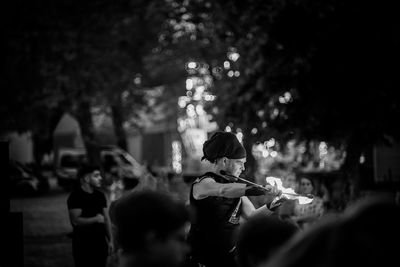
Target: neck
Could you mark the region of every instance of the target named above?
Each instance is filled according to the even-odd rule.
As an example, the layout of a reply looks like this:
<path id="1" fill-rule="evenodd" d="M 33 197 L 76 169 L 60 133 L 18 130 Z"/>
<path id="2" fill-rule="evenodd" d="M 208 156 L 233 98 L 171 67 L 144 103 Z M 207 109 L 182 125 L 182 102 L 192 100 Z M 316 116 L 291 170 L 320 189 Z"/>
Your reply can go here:
<path id="1" fill-rule="evenodd" d="M 220 160 L 219 160 L 214 164 L 213 165 L 213 166 L 211 170 L 213 172 L 217 174 L 220 174 L 220 171 L 223 170 L 224 170 L 224 168 Z"/>
<path id="2" fill-rule="evenodd" d="M 82 183 L 81 186 L 82 190 L 87 193 L 93 193 L 94 190 L 92 186 L 86 183 Z"/>

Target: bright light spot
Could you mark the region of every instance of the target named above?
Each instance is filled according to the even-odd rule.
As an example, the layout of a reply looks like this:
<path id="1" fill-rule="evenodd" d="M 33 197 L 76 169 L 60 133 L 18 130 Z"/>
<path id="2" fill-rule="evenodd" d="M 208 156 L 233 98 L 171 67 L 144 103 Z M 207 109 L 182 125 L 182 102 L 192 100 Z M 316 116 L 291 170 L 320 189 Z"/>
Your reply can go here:
<path id="1" fill-rule="evenodd" d="M 205 113 L 204 109 L 202 105 L 196 105 L 196 113 L 199 115 L 204 115 Z"/>
<path id="2" fill-rule="evenodd" d="M 257 135 L 258 129 L 257 128 L 253 128 L 251 131 L 251 134 L 255 135 L 256 133 Z"/>
<path id="3" fill-rule="evenodd" d="M 224 61 L 224 67 L 225 69 L 229 69 L 230 67 L 230 62 L 228 61 Z"/>
<path id="4" fill-rule="evenodd" d="M 205 91 L 205 87 L 203 86 L 197 86 L 195 90 L 197 91 L 195 92 L 203 93 Z"/>
<path id="5" fill-rule="evenodd" d="M 292 99 L 291 93 L 289 92 L 285 92 L 284 95 L 284 97 L 286 101 L 286 103 L 290 102 Z"/>
<path id="6" fill-rule="evenodd" d="M 189 103 L 189 98 L 185 96 L 181 96 L 180 98 L 179 96 L 178 103 L 179 107 L 181 108 L 185 108 L 187 103 L 188 101 Z"/>
<path id="7" fill-rule="evenodd" d="M 189 104 L 187 107 L 186 112 L 189 118 L 190 117 L 195 117 L 196 115 L 196 113 L 195 108 L 193 104 Z"/>
<path id="8" fill-rule="evenodd" d="M 266 128 L 267 126 L 267 122 L 263 122 L 262 125 L 263 128 Z"/>
<path id="9" fill-rule="evenodd" d="M 278 154 L 277 151 L 274 151 L 270 152 L 271 157 L 275 158 Z"/>
<path id="10" fill-rule="evenodd" d="M 204 97 L 205 101 L 214 101 L 215 100 L 215 96 L 214 95 L 206 94 Z"/>
<path id="11" fill-rule="evenodd" d="M 187 97 L 191 98 L 193 95 L 192 91 L 187 91 L 186 93 Z"/>
<path id="12" fill-rule="evenodd" d="M 178 131 L 180 132 L 184 132 L 186 129 L 187 128 L 186 124 L 186 120 L 178 118 Z"/>
<path id="13" fill-rule="evenodd" d="M 178 141 L 173 141 L 172 144 L 172 167 L 176 174 L 177 172 L 178 174 L 182 172 L 182 147 L 180 142 Z"/>
<path id="14" fill-rule="evenodd" d="M 230 70 L 227 75 L 230 77 L 233 77 L 234 75 L 234 71 Z"/>
<path id="15" fill-rule="evenodd" d="M 202 93 L 196 90 L 195 95 L 194 93 L 193 99 L 196 101 L 200 101 L 202 97 Z"/>
<path id="16" fill-rule="evenodd" d="M 141 77 L 138 76 L 134 78 L 134 84 L 136 85 L 140 85 L 141 83 Z"/>
<path id="17" fill-rule="evenodd" d="M 363 155 L 361 155 L 359 161 L 360 165 L 361 164 L 365 163 L 365 156 Z"/>
<path id="18" fill-rule="evenodd" d="M 262 151 L 264 148 L 264 146 L 260 143 L 256 145 L 256 149 L 260 151 Z"/>
<path id="19" fill-rule="evenodd" d="M 273 138 L 271 138 L 271 139 L 265 142 L 265 146 L 269 148 L 273 147 L 276 143 L 275 139 Z"/>
<path id="20" fill-rule="evenodd" d="M 284 95 L 279 97 L 279 101 L 281 104 L 285 104 L 289 103 L 292 99 L 292 97 L 290 93 L 291 92 L 286 92 L 283 94 Z"/>
<path id="21" fill-rule="evenodd" d="M 211 84 L 213 80 L 211 76 L 210 75 L 206 75 L 204 78 L 204 82 L 208 85 L 212 85 Z"/>
<path id="22" fill-rule="evenodd" d="M 327 150 L 327 144 L 324 142 L 320 142 L 319 147 L 319 151 L 320 157 L 322 157 L 326 155 L 328 151 Z"/>
<path id="23" fill-rule="evenodd" d="M 243 133 L 242 132 L 238 132 L 236 135 L 236 136 L 241 144 L 242 142 L 243 144 Z"/>
<path id="24" fill-rule="evenodd" d="M 235 71 L 234 75 L 237 77 L 239 77 L 240 76 L 240 72 L 239 71 Z"/>
<path id="25" fill-rule="evenodd" d="M 188 68 L 192 69 L 196 68 L 197 65 L 196 62 L 189 62 L 188 64 Z"/>
<path id="26" fill-rule="evenodd" d="M 235 62 L 239 59 L 240 55 L 236 52 L 229 52 L 227 56 L 228 56 L 228 57 L 231 61 Z"/>
<path id="27" fill-rule="evenodd" d="M 230 126 L 226 126 L 225 131 L 227 132 L 231 132 L 232 130 Z"/>
<path id="28" fill-rule="evenodd" d="M 257 111 L 257 116 L 261 117 L 260 118 L 264 116 L 265 112 L 264 110 L 261 110 Z"/>
<path id="29" fill-rule="evenodd" d="M 273 111 L 273 114 L 272 114 L 274 118 L 278 116 L 279 115 L 279 111 L 276 107 Z"/>
<path id="30" fill-rule="evenodd" d="M 189 79 L 186 80 L 186 88 L 187 90 L 191 90 L 193 87 L 193 80 L 189 78 Z"/>
<path id="31" fill-rule="evenodd" d="M 263 150 L 262 152 L 262 156 L 265 158 L 267 158 L 269 155 L 269 151 L 267 150 Z"/>

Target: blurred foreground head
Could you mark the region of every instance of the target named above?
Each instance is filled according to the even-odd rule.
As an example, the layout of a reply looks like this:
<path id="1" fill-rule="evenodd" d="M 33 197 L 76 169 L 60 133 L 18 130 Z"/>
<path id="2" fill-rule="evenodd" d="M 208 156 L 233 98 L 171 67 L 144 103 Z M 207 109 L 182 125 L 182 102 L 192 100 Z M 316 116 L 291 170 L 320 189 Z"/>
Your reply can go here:
<path id="1" fill-rule="evenodd" d="M 283 248 L 272 258 L 261 266 L 265 267 L 276 266 L 282 267 L 297 266 L 306 266 L 310 267 L 319 266 L 389 266 L 393 262 L 398 262 L 398 243 L 400 239 L 400 206 L 391 200 L 376 198 L 365 199 L 353 205 L 344 213 L 343 217 L 324 221 L 317 225 L 301 233 L 291 240 L 289 244 Z"/>
<path id="2" fill-rule="evenodd" d="M 237 251 L 237 261 L 240 267 L 254 267 L 265 261 L 271 257 L 275 251 L 287 242 L 299 229 L 295 224 L 282 220 L 277 217 L 259 213 L 249 218 L 241 227 L 238 234 L 238 238 L 236 247 Z"/>
<path id="3" fill-rule="evenodd" d="M 186 242 L 186 235 L 189 225 L 189 214 L 184 204 L 177 201 L 165 194 L 153 191 L 139 191 L 130 193 L 117 200 L 110 210 L 110 216 L 115 228 L 117 245 L 122 251 L 122 266 L 163 266 L 167 267 L 179 266 L 184 260 L 189 248 Z"/>

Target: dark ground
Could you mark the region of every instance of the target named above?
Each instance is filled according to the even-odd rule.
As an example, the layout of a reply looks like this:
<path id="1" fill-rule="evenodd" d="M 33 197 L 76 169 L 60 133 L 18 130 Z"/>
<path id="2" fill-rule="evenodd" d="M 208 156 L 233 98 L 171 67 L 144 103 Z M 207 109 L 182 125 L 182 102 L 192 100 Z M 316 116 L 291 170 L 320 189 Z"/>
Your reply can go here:
<path id="1" fill-rule="evenodd" d="M 66 201 L 69 193 L 58 186 L 56 180 L 52 178 L 50 180 L 51 188 L 49 192 L 44 195 L 33 197 L 24 197 L 12 198 L 10 201 L 10 212 L 22 212 L 23 218 L 23 227 L 24 267 L 74 267 L 73 262 L 71 244 L 71 239 L 67 236 L 72 230 L 69 221 Z M 176 178 L 168 184 L 169 190 L 174 197 L 177 197 L 183 201 L 187 200 L 188 188 L 181 178 Z"/>

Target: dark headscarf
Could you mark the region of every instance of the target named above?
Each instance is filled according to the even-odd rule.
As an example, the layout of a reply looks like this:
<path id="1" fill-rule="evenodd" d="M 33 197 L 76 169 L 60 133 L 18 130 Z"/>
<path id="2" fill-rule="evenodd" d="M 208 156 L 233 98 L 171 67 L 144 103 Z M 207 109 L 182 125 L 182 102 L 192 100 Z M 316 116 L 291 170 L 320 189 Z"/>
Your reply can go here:
<path id="1" fill-rule="evenodd" d="M 218 131 L 212 135 L 210 139 L 206 141 L 203 145 L 203 152 L 204 156 L 202 158 L 214 163 L 218 159 L 224 157 L 231 159 L 237 159 L 246 158 L 246 151 L 242 144 L 241 144 L 234 133 Z"/>

